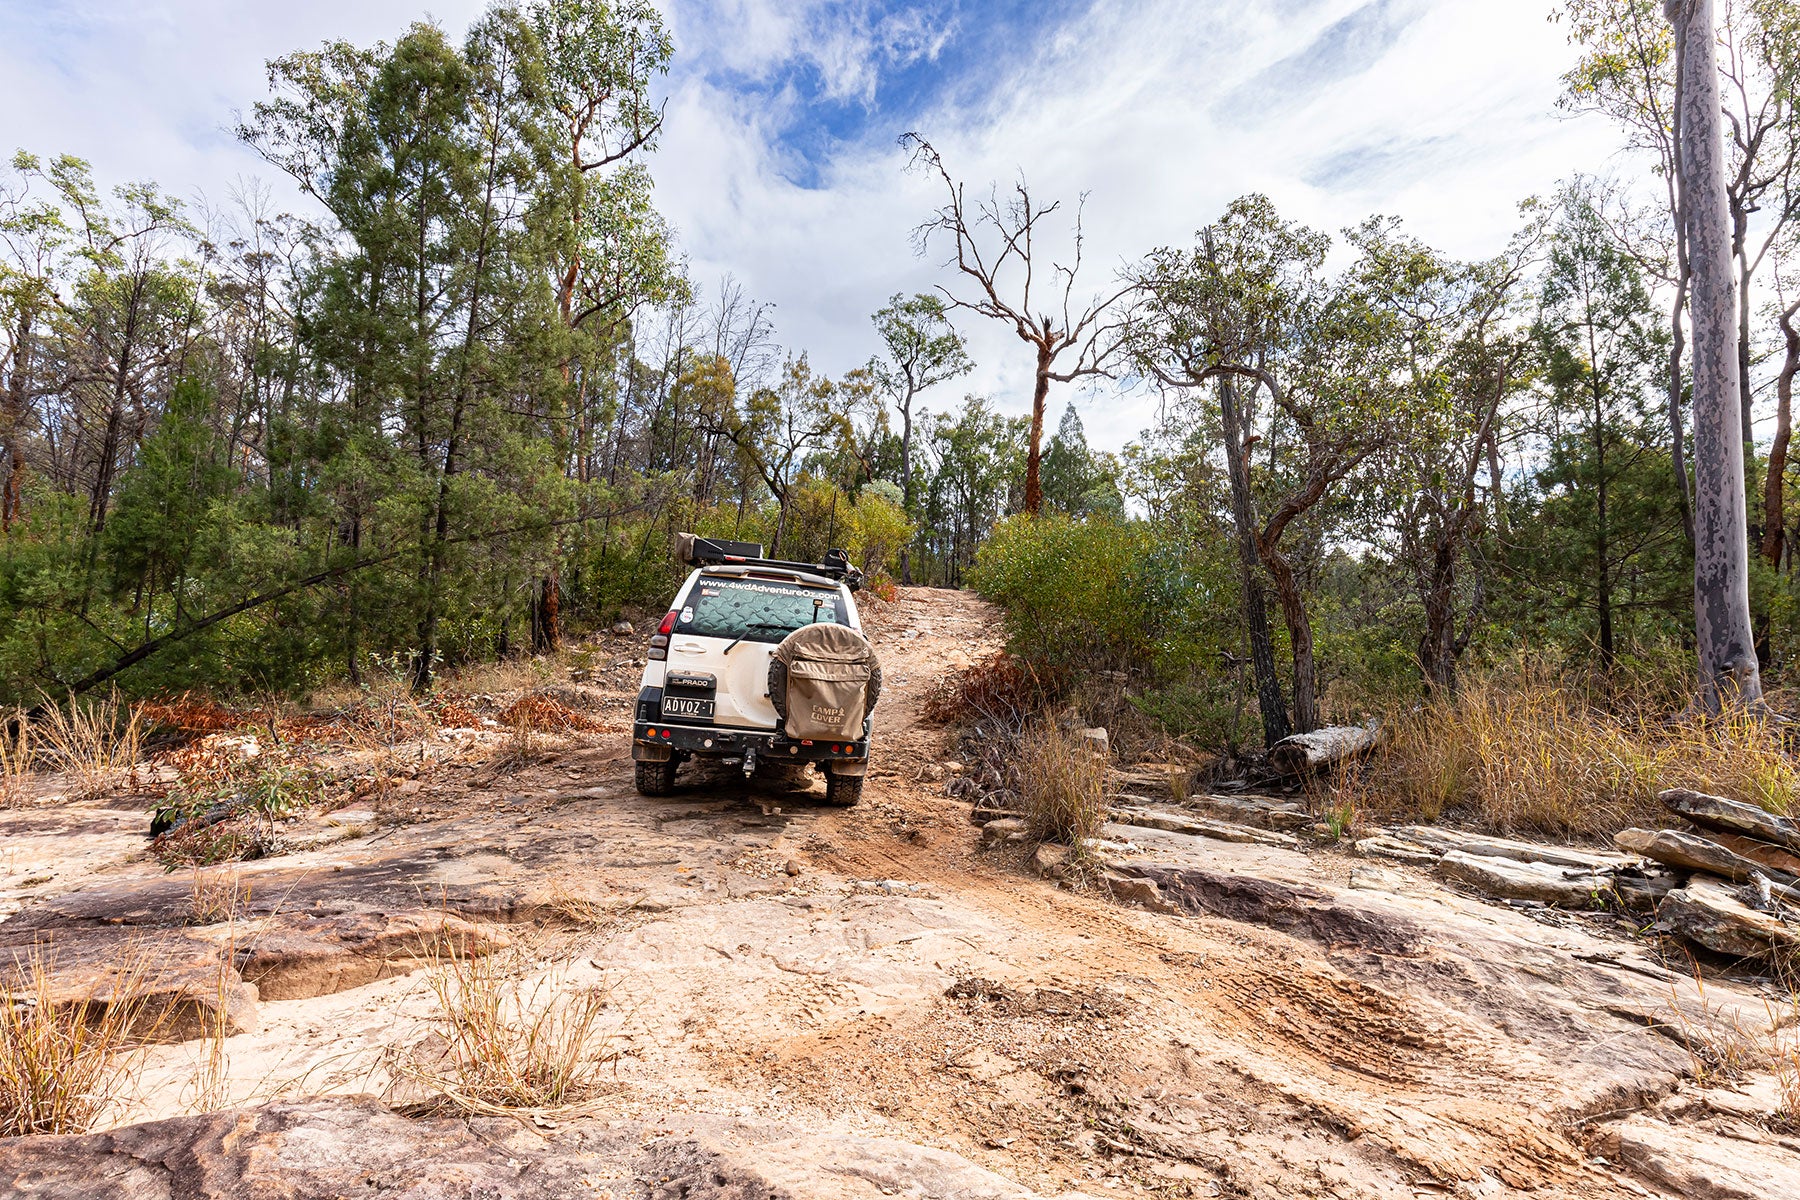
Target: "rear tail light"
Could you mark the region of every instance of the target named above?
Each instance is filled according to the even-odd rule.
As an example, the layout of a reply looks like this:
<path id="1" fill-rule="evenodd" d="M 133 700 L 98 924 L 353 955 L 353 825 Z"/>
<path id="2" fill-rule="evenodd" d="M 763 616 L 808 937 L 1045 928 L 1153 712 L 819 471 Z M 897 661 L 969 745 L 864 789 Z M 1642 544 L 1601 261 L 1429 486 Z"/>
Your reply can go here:
<path id="1" fill-rule="evenodd" d="M 648 658 L 652 660 L 666 661 L 670 635 L 673 630 L 679 615 L 677 610 L 670 610 L 660 624 L 657 633 L 650 638 Z"/>

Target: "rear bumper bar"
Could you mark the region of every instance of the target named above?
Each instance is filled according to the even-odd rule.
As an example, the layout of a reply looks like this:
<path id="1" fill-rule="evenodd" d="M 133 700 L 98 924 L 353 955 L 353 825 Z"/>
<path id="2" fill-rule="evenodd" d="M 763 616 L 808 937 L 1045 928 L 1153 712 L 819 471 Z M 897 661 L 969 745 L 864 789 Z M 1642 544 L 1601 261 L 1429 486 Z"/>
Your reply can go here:
<path id="1" fill-rule="evenodd" d="M 676 723 L 637 721 L 633 727 L 633 758 L 638 761 L 665 761 L 675 753 L 726 756 L 739 756 L 751 748 L 762 761 L 866 763 L 869 752 L 869 740 L 837 742 L 793 740 L 776 731 L 762 731 L 710 726 L 695 726 Z"/>

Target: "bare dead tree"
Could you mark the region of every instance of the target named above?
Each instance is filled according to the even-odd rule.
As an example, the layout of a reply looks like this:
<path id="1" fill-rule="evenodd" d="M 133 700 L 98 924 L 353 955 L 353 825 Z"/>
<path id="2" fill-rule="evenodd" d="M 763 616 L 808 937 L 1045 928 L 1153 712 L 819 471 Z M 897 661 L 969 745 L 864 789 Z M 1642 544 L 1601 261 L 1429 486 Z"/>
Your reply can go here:
<path id="1" fill-rule="evenodd" d="M 1040 473 L 1045 408 L 1050 383 L 1103 375 L 1121 340 L 1109 319 L 1116 301 L 1130 289 L 1128 284 L 1078 304 L 1074 295 L 1083 255 L 1082 215 L 1079 206 L 1074 218 L 1074 258 L 1068 265 L 1050 262 L 1047 284 L 1037 278 L 1044 273 L 1034 244 L 1039 225 L 1062 209 L 1060 200 L 1042 204 L 1034 200 L 1023 177 L 1014 183 L 1006 199 L 994 185 L 987 199 L 969 205 L 963 185 L 950 176 L 937 150 L 917 133 L 908 133 L 899 140 L 911 153 L 910 168 L 931 170 L 943 181 L 948 202 L 914 232 L 915 245 L 922 255 L 933 241 L 949 237 L 955 245 L 954 267 L 975 290 L 972 298 L 940 285 L 952 309 L 964 309 L 1008 324 L 1035 353 L 1033 398 L 1023 505 L 1026 513 L 1038 513 L 1042 500 Z"/>

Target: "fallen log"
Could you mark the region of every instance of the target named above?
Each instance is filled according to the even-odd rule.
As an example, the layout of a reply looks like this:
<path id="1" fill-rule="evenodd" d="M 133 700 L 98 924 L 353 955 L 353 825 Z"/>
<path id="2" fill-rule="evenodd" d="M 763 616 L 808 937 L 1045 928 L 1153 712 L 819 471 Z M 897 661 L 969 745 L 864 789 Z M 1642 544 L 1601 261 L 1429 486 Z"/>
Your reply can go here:
<path id="1" fill-rule="evenodd" d="M 1697 875 L 1684 887 L 1670 891 L 1663 899 L 1655 928 L 1683 938 L 1715 952 L 1736 957 L 1763 958 L 1776 949 L 1800 947 L 1800 928 L 1773 915 L 1757 911 L 1742 901 L 1733 889 L 1721 881 Z"/>
<path id="2" fill-rule="evenodd" d="M 1478 856 L 1452 849 L 1440 859 L 1437 870 L 1442 876 L 1470 885 L 1487 894 L 1502 898 L 1532 900 L 1555 906 L 1587 908 L 1597 907 L 1601 894 L 1611 889 L 1611 876 L 1602 873 L 1538 862 L 1523 862 L 1515 859 Z"/>
<path id="3" fill-rule="evenodd" d="M 1383 738 L 1381 726 L 1332 726 L 1306 733 L 1294 734 L 1275 743 L 1267 752 L 1267 760 L 1271 769 L 1283 775 L 1297 775 L 1316 772 L 1363 755 L 1375 749 Z"/>
<path id="4" fill-rule="evenodd" d="M 1748 882 L 1754 875 L 1762 874 L 1784 890 L 1791 889 L 1800 879 L 1786 873 L 1771 870 L 1706 838 L 1670 830 L 1653 831 L 1632 828 L 1615 833 L 1613 840 L 1621 849 L 1685 870 L 1711 873 L 1737 883 Z"/>
<path id="5" fill-rule="evenodd" d="M 1686 789 L 1668 789 L 1658 794 L 1666 807 L 1696 824 L 1707 828 L 1750 837 L 1800 854 L 1800 821 L 1771 813 L 1756 805 Z"/>
<path id="6" fill-rule="evenodd" d="M 1466 832 L 1435 826 L 1409 825 L 1386 831 L 1393 836 L 1444 853 L 1453 850 L 1480 857 L 1502 858 L 1531 863 L 1545 863 L 1557 866 L 1598 870 L 1633 865 L 1639 859 L 1605 851 L 1594 851 L 1547 845 Z"/>

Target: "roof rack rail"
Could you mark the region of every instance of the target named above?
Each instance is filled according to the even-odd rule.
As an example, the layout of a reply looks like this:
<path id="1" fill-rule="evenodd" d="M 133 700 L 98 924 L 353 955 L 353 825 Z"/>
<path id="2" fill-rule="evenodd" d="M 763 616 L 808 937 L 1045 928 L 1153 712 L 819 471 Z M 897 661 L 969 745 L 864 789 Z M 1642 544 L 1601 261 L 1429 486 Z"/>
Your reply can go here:
<path id="1" fill-rule="evenodd" d="M 851 565 L 847 551 L 840 548 L 829 549 L 819 564 L 764 558 L 762 544 L 713 539 L 684 532 L 676 535 L 676 552 L 679 560 L 690 566 L 727 566 L 760 567 L 794 571 L 839 581 L 854 591 L 861 589 L 863 578 L 861 571 Z"/>

